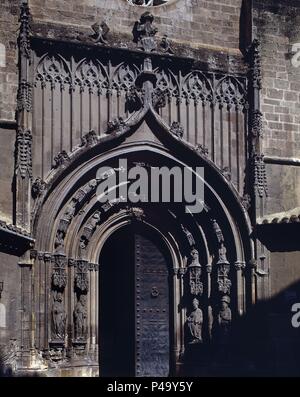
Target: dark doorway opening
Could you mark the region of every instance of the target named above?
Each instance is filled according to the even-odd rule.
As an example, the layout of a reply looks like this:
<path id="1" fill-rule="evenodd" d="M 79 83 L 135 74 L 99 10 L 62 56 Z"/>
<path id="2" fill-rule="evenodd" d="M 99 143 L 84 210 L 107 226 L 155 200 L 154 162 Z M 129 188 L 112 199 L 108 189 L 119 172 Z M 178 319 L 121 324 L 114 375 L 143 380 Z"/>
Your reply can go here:
<path id="1" fill-rule="evenodd" d="M 115 232 L 105 243 L 100 256 L 100 356 L 99 360 L 101 376 L 170 376 L 170 328 L 170 304 L 171 300 L 170 287 L 170 255 L 160 238 L 146 228 L 136 223 L 122 228 Z"/>
<path id="2" fill-rule="evenodd" d="M 135 353 L 134 338 L 135 333 L 134 324 L 134 310 L 128 310 L 134 307 L 134 252 L 133 248 L 134 236 L 132 232 L 126 228 L 122 228 L 111 236 L 105 244 L 101 253 L 100 267 L 101 265 L 100 290 L 100 372 L 102 376 L 134 376 L 135 369 L 134 364 L 134 357 Z"/>

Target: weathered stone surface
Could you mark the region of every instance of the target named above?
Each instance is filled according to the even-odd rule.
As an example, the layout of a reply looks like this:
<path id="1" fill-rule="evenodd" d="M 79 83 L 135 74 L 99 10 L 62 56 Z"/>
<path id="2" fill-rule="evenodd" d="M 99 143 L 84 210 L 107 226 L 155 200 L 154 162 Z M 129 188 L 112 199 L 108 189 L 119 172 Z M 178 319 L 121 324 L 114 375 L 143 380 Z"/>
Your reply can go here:
<path id="1" fill-rule="evenodd" d="M 20 1 L 2 0 L 1 4 L 0 29 L 0 87 L 0 230 L 0 285 L 4 281 L 0 301 L 0 376 L 3 363 L 7 374 L 39 370 L 49 376 L 94 376 L 98 374 L 98 347 L 111 324 L 101 325 L 99 314 L 115 324 L 114 330 L 122 349 L 122 335 L 118 321 L 125 327 L 132 374 L 160 372 L 147 349 L 142 349 L 142 367 L 132 347 L 141 340 L 151 344 L 157 329 L 164 338 L 164 373 L 168 374 L 169 352 L 175 352 L 174 374 L 196 376 L 224 371 L 224 361 L 233 375 L 285 374 L 289 367 L 297 376 L 300 368 L 291 361 L 287 364 L 274 347 L 280 343 L 287 352 L 300 350 L 289 324 L 289 305 L 298 299 L 299 225 L 298 218 L 256 225 L 256 218 L 300 207 L 300 65 L 295 67 L 293 49 L 300 47 L 300 1 L 255 0 L 251 2 L 239 0 L 173 0 L 156 7 L 146 7 L 145 1 L 109 0 L 29 0 L 30 11 L 23 2 L 20 22 Z M 132 163 L 151 169 L 156 162 L 171 166 L 173 160 L 156 154 L 162 148 L 179 162 L 205 167 L 205 177 L 212 188 L 205 198 L 203 214 L 191 218 L 180 207 L 127 205 L 122 197 L 102 203 L 96 201 L 98 184 L 123 172 L 114 159 L 110 171 L 97 176 L 96 166 L 111 164 L 109 156 L 117 148 Z M 110 315 L 110 304 L 102 293 L 99 304 L 99 256 L 103 246 L 102 235 L 113 235 L 119 219 L 131 225 L 119 238 L 112 238 L 112 248 L 104 257 L 107 286 L 116 311 Z M 172 248 L 172 258 L 182 258 L 182 263 L 173 264 L 167 249 L 154 233 L 147 236 L 158 244 L 160 250 L 148 249 L 146 258 L 146 238 L 137 238 L 136 231 L 152 223 Z M 142 319 L 157 320 L 155 327 L 140 324 L 140 308 L 129 300 L 133 295 L 143 303 Z M 118 290 L 125 296 L 129 290 L 133 293 L 120 301 L 123 311 L 119 314 Z M 172 326 L 178 331 L 176 337 L 168 337 Z M 231 329 L 238 340 L 230 344 Z M 126 149 L 135 145 L 140 149 L 128 153 Z M 20 137 L 25 131 L 29 139 L 24 143 Z M 197 253 L 196 260 L 190 262 L 190 253 Z M 238 356 L 242 346 L 245 357 Z M 107 357 L 113 348 L 107 345 Z M 133 280 L 133 267 L 138 277 Z"/>

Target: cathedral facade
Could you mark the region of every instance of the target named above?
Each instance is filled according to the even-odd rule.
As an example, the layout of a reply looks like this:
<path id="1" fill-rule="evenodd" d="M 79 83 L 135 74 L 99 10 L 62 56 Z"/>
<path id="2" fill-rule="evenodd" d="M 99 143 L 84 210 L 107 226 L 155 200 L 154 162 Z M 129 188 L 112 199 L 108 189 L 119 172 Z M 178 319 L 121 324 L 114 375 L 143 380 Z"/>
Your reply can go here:
<path id="1" fill-rule="evenodd" d="M 104 0 L 64 1 L 47 0 L 9 1 L 1 2 L 2 14 L 0 33 L 0 139 L 1 145 L 0 238 L 0 371 L 3 376 L 27 375 L 40 376 L 157 376 L 298 375 L 297 354 L 299 347 L 297 323 L 292 321 L 300 296 L 299 281 L 300 163 L 300 55 L 300 1 L 250 0 Z M 193 206 L 186 200 L 185 181 L 178 182 L 177 176 L 191 176 Z M 128 187 L 129 172 L 140 179 Z M 156 192 L 164 187 L 166 199 Z M 160 180 L 159 188 L 153 188 L 155 180 Z"/>

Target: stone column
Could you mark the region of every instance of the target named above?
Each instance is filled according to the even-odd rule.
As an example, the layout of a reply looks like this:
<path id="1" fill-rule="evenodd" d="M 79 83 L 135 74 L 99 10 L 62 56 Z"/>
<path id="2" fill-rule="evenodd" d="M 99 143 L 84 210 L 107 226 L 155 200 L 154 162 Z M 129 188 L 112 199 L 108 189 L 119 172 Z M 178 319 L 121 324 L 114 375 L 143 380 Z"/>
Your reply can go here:
<path id="1" fill-rule="evenodd" d="M 236 290 L 237 299 L 236 306 L 238 315 L 240 316 L 244 315 L 246 302 L 245 301 L 245 281 L 243 273 L 243 271 L 245 268 L 245 262 L 241 261 L 236 261 L 234 265 L 236 272 L 236 283 L 237 281 Z"/>

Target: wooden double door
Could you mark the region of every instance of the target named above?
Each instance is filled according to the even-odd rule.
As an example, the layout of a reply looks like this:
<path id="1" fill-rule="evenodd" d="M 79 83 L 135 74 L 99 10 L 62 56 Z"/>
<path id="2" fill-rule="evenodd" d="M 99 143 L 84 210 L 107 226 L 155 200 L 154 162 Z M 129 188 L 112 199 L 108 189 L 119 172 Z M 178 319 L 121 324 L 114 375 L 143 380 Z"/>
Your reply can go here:
<path id="1" fill-rule="evenodd" d="M 130 225 L 121 229 L 113 234 L 104 245 L 100 259 L 100 349 L 100 375 L 105 376 L 168 376 L 170 372 L 170 347 L 171 343 L 170 332 L 171 327 L 170 308 L 171 299 L 170 282 L 170 260 L 169 255 L 161 241 L 148 230 L 134 225 Z"/>

